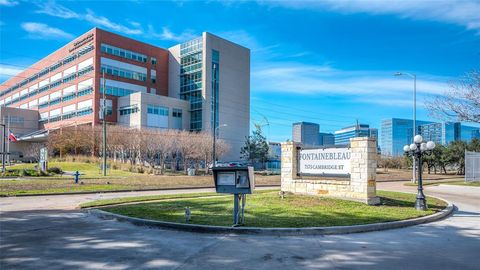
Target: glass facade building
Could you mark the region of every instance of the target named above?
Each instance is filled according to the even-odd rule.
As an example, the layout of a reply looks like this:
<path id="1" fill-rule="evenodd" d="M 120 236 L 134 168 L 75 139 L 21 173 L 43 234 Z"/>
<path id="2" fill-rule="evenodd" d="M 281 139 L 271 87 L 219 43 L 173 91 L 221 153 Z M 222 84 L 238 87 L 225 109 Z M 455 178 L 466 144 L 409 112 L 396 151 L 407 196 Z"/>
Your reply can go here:
<path id="1" fill-rule="evenodd" d="M 381 142 L 380 146 L 382 155 L 391 156 L 398 156 L 403 155 L 403 146 L 407 144 L 411 144 L 413 141 L 413 120 L 405 119 L 392 118 L 390 119 L 386 119 L 382 121 L 381 130 Z M 417 134 L 420 125 L 430 124 L 433 122 L 422 121 L 416 120 Z"/>
<path id="2" fill-rule="evenodd" d="M 370 128 L 369 125 L 363 124 L 356 124 L 358 125 L 349 126 L 337 131 L 335 131 L 335 145 L 348 145 L 350 144 L 350 140 L 351 138 L 360 137 L 368 137 L 377 139 L 377 146 L 378 144 L 378 130 L 374 128 Z"/>
<path id="3" fill-rule="evenodd" d="M 454 141 L 459 140 L 467 141 L 468 142 L 480 134 L 478 132 L 479 128 L 475 127 L 462 125 L 458 122 L 446 122 L 440 123 L 416 120 L 417 133 L 423 136 L 426 141 L 431 140 L 438 144 L 446 145 Z M 399 156 L 403 155 L 403 146 L 413 142 L 413 120 L 392 118 L 393 119 L 387 119 L 382 121 L 381 132 L 381 149 L 382 155 L 391 156 Z"/>
<path id="4" fill-rule="evenodd" d="M 320 128 L 319 124 L 307 122 L 296 122 L 298 123 L 293 123 L 292 130 L 292 141 L 300 143 L 306 146 L 314 146 L 319 145 L 319 132 Z"/>
<path id="5" fill-rule="evenodd" d="M 438 144 L 446 145 L 451 142 L 461 139 L 461 125 L 459 122 L 455 123 L 449 122 L 445 122 L 443 123 L 435 123 L 420 125 L 419 128 L 419 134 L 421 134 L 425 140 L 429 141 L 433 141 Z"/>
<path id="6" fill-rule="evenodd" d="M 334 134 L 330 133 L 319 133 L 319 145 L 324 146 L 328 146 L 335 145 L 335 138 Z"/>
<path id="7" fill-rule="evenodd" d="M 203 91 L 202 82 L 202 75 L 203 71 L 202 67 L 203 49 L 203 38 L 198 38 L 181 44 L 180 47 L 180 60 L 181 64 L 180 75 L 180 98 L 186 100 L 190 101 L 190 129 L 193 131 L 198 131 L 202 129 L 202 114 L 203 104 L 202 89 Z"/>

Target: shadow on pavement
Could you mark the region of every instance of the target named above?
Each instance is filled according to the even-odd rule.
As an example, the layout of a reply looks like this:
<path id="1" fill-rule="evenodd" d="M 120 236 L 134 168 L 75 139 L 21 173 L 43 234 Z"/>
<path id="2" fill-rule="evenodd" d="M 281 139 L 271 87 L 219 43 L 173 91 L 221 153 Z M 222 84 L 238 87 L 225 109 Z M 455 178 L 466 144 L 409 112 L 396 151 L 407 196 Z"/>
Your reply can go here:
<path id="1" fill-rule="evenodd" d="M 330 269 L 334 268 L 349 269 L 417 269 L 420 265 L 422 269 L 477 269 L 479 260 L 480 233 L 477 213 L 458 211 L 453 217 L 463 223 L 458 225 L 450 220 L 407 228 L 380 232 L 330 236 L 272 236 L 199 234 L 138 227 L 125 223 L 98 219 L 77 211 L 17 211 L 0 214 L 0 269 L 182 269 Z"/>

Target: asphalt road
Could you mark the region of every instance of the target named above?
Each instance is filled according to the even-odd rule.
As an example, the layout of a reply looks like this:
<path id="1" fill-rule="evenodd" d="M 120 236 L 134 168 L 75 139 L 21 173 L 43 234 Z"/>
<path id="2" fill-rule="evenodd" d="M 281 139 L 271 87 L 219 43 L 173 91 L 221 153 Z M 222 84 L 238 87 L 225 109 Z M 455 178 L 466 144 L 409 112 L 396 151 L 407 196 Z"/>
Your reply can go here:
<path id="1" fill-rule="evenodd" d="M 82 195 L 0 198 L 0 269 L 182 269 L 480 269 L 480 188 L 453 186 L 428 186 L 425 194 L 438 196 L 452 201 L 458 208 L 452 217 L 436 222 L 407 228 L 376 232 L 345 235 L 321 236 L 269 236 L 200 234 L 138 227 L 125 223 L 98 219 L 75 209 L 78 204 L 95 199 L 138 195 L 139 193 L 113 193 L 101 195 Z M 379 189 L 414 191 L 398 183 L 379 183 Z M 172 193 L 176 191 L 160 192 L 142 192 L 142 194 Z"/>

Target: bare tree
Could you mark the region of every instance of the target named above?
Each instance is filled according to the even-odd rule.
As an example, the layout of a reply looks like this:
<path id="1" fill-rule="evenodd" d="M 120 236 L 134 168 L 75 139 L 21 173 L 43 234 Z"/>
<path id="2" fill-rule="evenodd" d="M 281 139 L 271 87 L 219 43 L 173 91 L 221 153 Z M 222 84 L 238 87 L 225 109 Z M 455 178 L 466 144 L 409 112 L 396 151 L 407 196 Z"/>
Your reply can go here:
<path id="1" fill-rule="evenodd" d="M 480 123 L 480 72 L 474 70 L 467 73 L 462 77 L 456 81 L 451 83 L 449 88 L 443 96 L 438 96 L 431 102 L 425 104 L 433 116 L 437 118 L 449 121 L 463 121 Z"/>
<path id="2" fill-rule="evenodd" d="M 195 138 L 196 134 L 186 131 L 182 131 L 178 133 L 177 142 L 177 148 L 180 155 L 181 156 L 184 168 L 184 172 L 186 175 L 188 167 L 188 166 L 190 162 L 195 155 L 196 148 L 196 143 Z"/>
<path id="3" fill-rule="evenodd" d="M 38 162 L 40 158 L 40 149 L 46 146 L 44 143 L 31 143 L 26 148 L 24 153 L 24 157 L 29 158 L 33 161 L 36 162 Z"/>

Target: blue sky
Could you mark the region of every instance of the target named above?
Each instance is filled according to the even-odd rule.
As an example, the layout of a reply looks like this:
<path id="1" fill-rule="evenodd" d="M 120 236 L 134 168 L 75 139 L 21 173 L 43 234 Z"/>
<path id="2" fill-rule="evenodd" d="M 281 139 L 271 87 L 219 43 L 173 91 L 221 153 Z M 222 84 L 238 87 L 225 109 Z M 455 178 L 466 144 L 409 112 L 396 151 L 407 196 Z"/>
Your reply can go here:
<path id="1" fill-rule="evenodd" d="M 417 119 L 431 119 L 423 105 L 424 101 L 447 90 L 449 83 L 470 70 L 480 66 L 480 1 L 474 1 L 366 1 L 223 1 L 181 1 L 167 2 L 145 1 L 43 1 L 33 2 L 0 0 L 0 81 L 4 81 L 74 38 L 95 26 L 163 47 L 168 47 L 200 35 L 205 30 L 234 41 L 251 49 L 251 122 L 270 124 L 263 129 L 271 141 L 281 141 L 291 137 L 291 123 L 298 121 L 319 122 L 322 132 L 331 132 L 359 121 L 379 128 L 382 119 L 394 117 L 411 118 L 413 81 L 407 77 L 392 77 L 393 72 L 403 71 L 417 74 L 418 100 Z"/>

